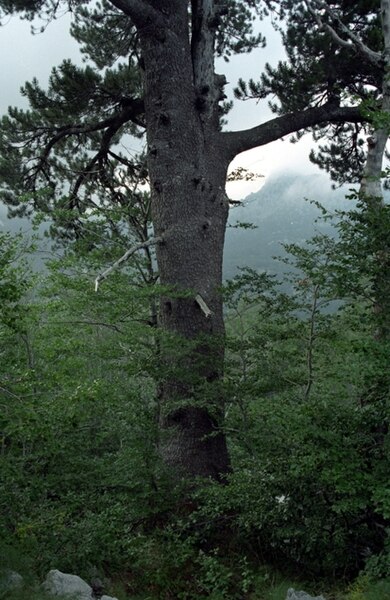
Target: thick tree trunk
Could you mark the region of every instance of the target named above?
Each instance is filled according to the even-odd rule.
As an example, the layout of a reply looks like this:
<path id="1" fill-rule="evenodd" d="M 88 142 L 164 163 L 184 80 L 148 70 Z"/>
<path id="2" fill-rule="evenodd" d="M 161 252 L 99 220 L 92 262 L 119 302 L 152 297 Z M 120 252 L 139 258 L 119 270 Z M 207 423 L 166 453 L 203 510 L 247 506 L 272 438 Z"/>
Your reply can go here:
<path id="1" fill-rule="evenodd" d="M 221 295 L 223 246 L 228 209 L 228 203 L 224 190 L 228 160 L 223 160 L 201 117 L 193 74 L 186 9 L 183 5 L 161 32 L 141 32 L 143 58 L 146 67 L 144 82 L 148 140 L 148 156 L 152 198 L 152 216 L 155 235 L 164 240 L 157 246 L 157 259 L 161 284 L 170 288 L 161 300 L 160 326 L 170 339 L 162 340 L 164 376 L 161 381 L 161 453 L 165 463 L 179 474 L 222 478 L 230 468 L 225 437 L 220 428 L 223 414 L 223 402 L 219 383 L 222 376 L 224 348 L 224 330 Z M 170 347 L 171 338 L 176 342 Z"/>
<path id="2" fill-rule="evenodd" d="M 360 120 L 361 116 L 357 109 L 327 105 L 280 117 L 247 131 L 223 133 L 219 130 L 219 103 L 223 96 L 224 77 L 214 73 L 214 53 L 215 29 L 222 5 L 211 0 L 191 0 L 191 36 L 189 30 L 188 3 L 181 0 L 162 0 L 158 2 L 118 1 L 113 3 L 129 14 L 136 26 L 140 40 L 144 67 L 144 94 L 148 149 L 148 161 L 152 200 L 152 217 L 156 238 L 161 240 L 156 251 L 161 284 L 168 289 L 161 301 L 159 324 L 166 337 L 161 342 L 164 373 L 160 387 L 161 411 L 161 453 L 165 463 L 180 474 L 221 479 L 230 470 L 226 441 L 221 428 L 223 413 L 223 399 L 221 391 L 224 351 L 224 330 L 221 295 L 223 246 L 228 210 L 228 200 L 224 190 L 228 163 L 240 152 L 272 141 L 302 128 L 329 121 Z M 169 345 L 172 337 L 176 338 L 176 348 Z"/>

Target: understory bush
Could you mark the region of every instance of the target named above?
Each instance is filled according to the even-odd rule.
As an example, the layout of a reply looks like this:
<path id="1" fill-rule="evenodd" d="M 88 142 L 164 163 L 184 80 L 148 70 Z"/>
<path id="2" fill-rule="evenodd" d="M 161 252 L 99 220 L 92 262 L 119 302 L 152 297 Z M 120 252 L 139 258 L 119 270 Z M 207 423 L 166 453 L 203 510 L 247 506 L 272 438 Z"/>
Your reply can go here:
<path id="1" fill-rule="evenodd" d="M 28 279 L 20 265 L 14 270 L 12 259 L 18 248 L 10 239 L 0 240 L 6 248 L 2 279 L 11 283 L 12 293 L 3 293 L 0 332 L 1 366 L 0 466 L 2 493 L 0 497 L 0 554 L 8 558 L 2 566 L 33 572 L 40 580 L 51 567 L 78 574 L 87 579 L 96 571 L 117 579 L 129 595 L 142 594 L 164 599 L 236 599 L 267 592 L 267 565 L 309 578 L 348 579 L 362 571 L 369 580 L 389 577 L 389 388 L 389 342 L 375 336 L 371 307 L 359 296 L 339 301 L 327 268 L 336 248 L 321 238 L 304 250 L 290 247 L 297 271 L 283 292 L 271 276 L 246 269 L 226 286 L 227 358 L 223 392 L 226 399 L 225 427 L 233 469 L 224 485 L 201 480 L 196 484 L 173 479 L 165 470 L 158 456 L 159 435 L 157 424 L 160 410 L 156 380 L 161 376 L 158 355 L 163 345 L 147 318 L 157 293 L 134 285 L 129 306 L 128 274 L 116 274 L 92 302 L 89 276 L 80 260 L 71 255 L 52 265 L 49 273 L 38 281 Z"/>

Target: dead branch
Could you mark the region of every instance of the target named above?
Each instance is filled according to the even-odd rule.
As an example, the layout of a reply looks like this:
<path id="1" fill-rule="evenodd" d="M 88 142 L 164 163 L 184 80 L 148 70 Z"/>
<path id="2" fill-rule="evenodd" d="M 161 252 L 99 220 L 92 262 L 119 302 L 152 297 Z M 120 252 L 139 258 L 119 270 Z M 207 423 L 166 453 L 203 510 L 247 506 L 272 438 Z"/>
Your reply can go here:
<path id="1" fill-rule="evenodd" d="M 95 292 L 98 292 L 99 283 L 108 277 L 108 275 L 116 269 L 123 263 L 126 261 L 138 250 L 152 246 L 162 242 L 164 238 L 160 237 L 155 237 L 148 240 L 139 243 L 133 246 L 128 250 L 111 266 L 98 276 L 95 280 Z"/>

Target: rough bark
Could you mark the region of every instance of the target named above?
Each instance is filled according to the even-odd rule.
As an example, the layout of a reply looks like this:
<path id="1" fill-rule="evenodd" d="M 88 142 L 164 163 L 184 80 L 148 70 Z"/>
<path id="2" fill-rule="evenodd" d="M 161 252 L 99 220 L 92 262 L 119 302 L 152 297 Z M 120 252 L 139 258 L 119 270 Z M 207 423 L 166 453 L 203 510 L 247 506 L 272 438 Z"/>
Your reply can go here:
<path id="1" fill-rule="evenodd" d="M 165 347 L 165 366 L 170 375 L 161 382 L 161 451 L 164 461 L 178 472 L 188 475 L 222 477 L 230 469 L 225 437 L 219 430 L 224 404 L 216 384 L 222 375 L 224 330 L 221 293 L 223 244 L 228 210 L 228 202 L 224 190 L 228 162 L 218 146 L 218 137 L 209 135 L 208 119 L 204 119 L 202 109 L 210 113 L 210 107 L 199 106 L 197 86 L 193 76 L 192 54 L 189 40 L 187 8 L 181 1 L 171 12 L 166 11 L 164 31 L 140 30 L 142 54 L 145 66 L 144 81 L 149 170 L 152 198 L 152 213 L 155 235 L 164 241 L 156 247 L 161 285 L 172 287 L 172 294 L 167 293 L 161 300 L 160 323 L 163 330 L 184 341 L 182 355 Z M 210 315 L 205 314 L 196 298 L 199 294 L 210 311 Z M 198 74 L 203 69 L 198 63 Z"/>

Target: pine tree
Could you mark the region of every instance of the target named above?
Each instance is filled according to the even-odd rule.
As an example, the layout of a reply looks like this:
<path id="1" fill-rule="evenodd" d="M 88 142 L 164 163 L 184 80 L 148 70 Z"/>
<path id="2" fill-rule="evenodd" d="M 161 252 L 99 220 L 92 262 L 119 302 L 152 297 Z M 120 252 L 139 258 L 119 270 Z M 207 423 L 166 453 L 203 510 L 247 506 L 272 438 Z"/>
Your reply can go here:
<path id="1" fill-rule="evenodd" d="M 373 286 L 376 290 L 375 312 L 377 316 L 377 335 L 389 335 L 390 312 L 388 304 L 389 290 L 388 234 L 381 225 L 386 222 L 386 209 L 381 182 L 384 156 L 389 132 L 389 107 L 390 99 L 388 79 L 390 43 L 389 39 L 390 17 L 390 7 L 387 1 L 375 0 L 364 2 L 309 0 L 294 2 L 287 0 L 272 6 L 280 4 L 286 12 L 280 16 L 286 19 L 286 28 L 283 37 L 288 59 L 273 69 L 269 64 L 259 82 L 241 82 L 237 90 L 238 97 L 264 97 L 270 94 L 275 94 L 279 102 L 270 104 L 275 112 L 281 115 L 293 110 L 323 102 L 325 97 L 329 102 L 347 101 L 352 103 L 359 99 L 362 107 L 362 113 L 367 115 L 367 123 L 354 123 L 332 124 L 313 128 L 314 139 L 321 142 L 319 150 L 311 152 L 311 160 L 321 168 L 327 170 L 336 183 L 360 184 L 359 198 L 362 211 L 360 220 L 366 220 L 366 226 L 371 229 L 371 243 L 376 243 L 376 248 L 370 250 L 377 258 L 377 266 L 372 273 Z"/>
<path id="2" fill-rule="evenodd" d="M 160 283 L 165 290 L 160 303 L 159 325 L 168 335 L 161 351 L 166 374 L 160 382 L 161 416 L 161 453 L 167 465 L 179 473 L 221 479 L 229 470 L 229 458 L 222 430 L 224 403 L 220 385 L 224 358 L 224 329 L 221 292 L 223 244 L 229 204 L 225 189 L 228 165 L 237 154 L 306 128 L 327 124 L 359 123 L 367 118 L 357 106 L 339 103 L 334 85 L 328 94 L 329 74 L 318 69 L 313 78 L 314 95 L 310 91 L 286 113 L 246 131 L 226 132 L 221 129 L 221 117 L 227 109 L 224 103 L 225 76 L 214 73 L 214 57 L 246 52 L 263 43 L 263 36 L 253 34 L 253 14 L 264 16 L 268 2 L 232 0 L 224 4 L 218 0 L 106 0 L 90 8 L 88 2 L 41 0 L 32 3 L 15 0 L 1 0 L 2 15 L 18 12 L 30 19 L 37 15 L 50 20 L 61 5 L 73 11 L 75 21 L 71 31 L 92 64 L 82 69 L 66 62 L 53 71 L 47 93 L 34 81 L 23 88 L 32 108 L 26 112 L 14 109 L 2 120 L 0 172 L 4 199 L 12 206 L 19 205 L 21 194 L 32 204 L 50 211 L 59 208 L 62 219 L 57 223 L 66 236 L 82 237 L 82 220 L 93 202 L 99 209 L 104 199 L 111 206 L 132 204 L 132 195 L 122 191 L 118 173 L 124 182 L 137 176 L 144 166 L 133 162 L 116 144 L 128 134 L 138 136 L 147 131 L 147 169 L 151 193 L 151 213 L 155 237 L 146 244 L 155 244 Z M 171 337 L 181 340 L 182 352 L 172 351 Z M 321 55 L 329 53 L 327 42 L 319 48 Z"/>

